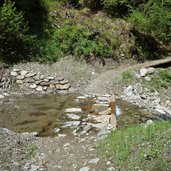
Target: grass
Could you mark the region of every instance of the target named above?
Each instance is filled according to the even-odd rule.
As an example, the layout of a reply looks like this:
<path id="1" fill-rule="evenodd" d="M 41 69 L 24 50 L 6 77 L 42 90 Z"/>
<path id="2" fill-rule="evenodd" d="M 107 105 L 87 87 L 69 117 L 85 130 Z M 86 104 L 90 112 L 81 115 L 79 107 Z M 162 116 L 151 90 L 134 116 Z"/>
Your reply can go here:
<path id="1" fill-rule="evenodd" d="M 28 144 L 25 148 L 26 157 L 28 158 L 35 157 L 37 148 L 35 144 Z"/>
<path id="2" fill-rule="evenodd" d="M 134 78 L 133 74 L 129 71 L 126 71 L 122 73 L 121 76 L 121 82 L 125 84 L 131 83 L 132 82 Z"/>
<path id="3" fill-rule="evenodd" d="M 169 88 L 167 87 L 171 86 L 171 71 L 167 69 L 163 69 L 165 70 L 160 70 L 158 74 L 153 78 L 152 79 L 151 81 L 147 83 L 147 85 L 152 92 L 156 90 L 160 90 L 162 88 Z"/>
<path id="4" fill-rule="evenodd" d="M 111 133 L 106 139 L 101 140 L 98 146 L 100 153 L 106 158 L 112 158 L 115 165 L 116 170 L 131 170 L 129 171 L 138 170 L 154 170 L 158 171 L 163 170 L 170 170 L 171 168 L 171 121 L 163 122 L 157 122 L 153 124 L 146 127 L 142 125 L 137 125 L 127 128 L 122 129 Z"/>

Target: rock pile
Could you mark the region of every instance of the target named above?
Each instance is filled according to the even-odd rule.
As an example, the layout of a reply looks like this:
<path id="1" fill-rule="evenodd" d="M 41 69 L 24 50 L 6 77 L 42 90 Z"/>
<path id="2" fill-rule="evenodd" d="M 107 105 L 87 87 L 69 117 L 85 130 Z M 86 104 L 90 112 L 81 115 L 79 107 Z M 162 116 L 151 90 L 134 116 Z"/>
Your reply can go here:
<path id="1" fill-rule="evenodd" d="M 36 92 L 53 93 L 67 93 L 70 87 L 71 87 L 69 81 L 65 79 L 62 77 L 56 77 L 50 76 L 46 77 L 46 76 L 35 72 L 27 71 L 19 69 L 13 69 L 10 74 L 16 83 L 20 85 L 20 87 L 24 90 L 32 90 Z"/>

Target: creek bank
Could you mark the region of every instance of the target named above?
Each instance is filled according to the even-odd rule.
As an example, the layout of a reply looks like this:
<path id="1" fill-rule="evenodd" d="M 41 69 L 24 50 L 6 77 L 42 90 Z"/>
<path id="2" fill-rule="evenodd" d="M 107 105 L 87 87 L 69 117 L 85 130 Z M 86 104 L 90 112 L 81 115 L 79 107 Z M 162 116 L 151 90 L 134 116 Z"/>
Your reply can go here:
<path id="1" fill-rule="evenodd" d="M 153 79 L 158 71 L 154 68 L 150 67 L 151 68 L 141 68 L 137 73 L 136 71 L 135 76 L 138 80 L 139 81 L 134 84 L 131 84 L 125 88 L 122 95 L 121 96 L 122 99 L 129 101 L 134 104 L 138 105 L 140 107 L 144 107 L 149 111 L 156 114 L 156 116 L 158 116 L 165 119 L 171 119 L 171 96 L 168 94 L 166 89 L 162 88 L 163 93 L 160 93 L 160 92 L 156 90 L 153 92 L 151 92 L 149 88 L 147 88 L 146 84 L 143 83 L 144 81 L 149 82 Z M 163 97 L 160 95 L 163 94 Z"/>

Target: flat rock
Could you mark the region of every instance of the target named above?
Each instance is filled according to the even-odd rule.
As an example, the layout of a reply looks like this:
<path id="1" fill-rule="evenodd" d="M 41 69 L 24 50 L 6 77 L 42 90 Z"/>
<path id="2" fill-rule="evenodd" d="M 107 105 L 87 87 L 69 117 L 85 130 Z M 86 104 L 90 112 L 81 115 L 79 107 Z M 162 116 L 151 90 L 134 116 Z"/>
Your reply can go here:
<path id="1" fill-rule="evenodd" d="M 25 78 L 24 82 L 29 83 L 34 83 L 36 81 L 32 78 Z"/>
<path id="2" fill-rule="evenodd" d="M 82 117 L 75 114 L 66 114 L 69 119 L 76 120 L 78 120 Z"/>
<path id="3" fill-rule="evenodd" d="M 84 96 L 78 96 L 77 99 L 82 100 L 86 99 L 86 97 Z"/>
<path id="4" fill-rule="evenodd" d="M 59 82 L 61 83 L 59 84 L 64 85 L 69 83 L 69 81 L 68 80 L 64 80 Z"/>
<path id="5" fill-rule="evenodd" d="M 133 87 L 134 86 L 130 85 L 124 90 L 124 95 L 129 96 L 133 95 Z"/>
<path id="6" fill-rule="evenodd" d="M 101 111 L 97 114 L 102 115 L 110 115 L 111 113 L 111 109 L 109 108 L 106 110 Z"/>
<path id="7" fill-rule="evenodd" d="M 6 96 L 1 95 L 0 94 L 0 99 L 2 99 Z"/>
<path id="8" fill-rule="evenodd" d="M 26 78 L 35 76 L 37 74 L 35 73 L 31 73 L 31 72 L 25 75 Z"/>
<path id="9" fill-rule="evenodd" d="M 147 69 L 148 74 L 154 74 L 156 71 L 156 69 L 152 67 L 151 67 Z"/>
<path id="10" fill-rule="evenodd" d="M 50 84 L 50 82 L 46 81 L 48 82 L 44 81 L 39 84 L 42 86 L 49 86 Z"/>
<path id="11" fill-rule="evenodd" d="M 40 91 L 39 92 L 43 91 L 43 88 L 40 86 L 39 85 L 36 89 L 36 91 Z"/>
<path id="12" fill-rule="evenodd" d="M 91 169 L 88 167 L 84 167 L 79 170 L 80 171 L 89 171 Z"/>
<path id="13" fill-rule="evenodd" d="M 25 77 L 23 75 L 19 75 L 15 78 L 18 80 L 23 80 Z"/>
<path id="14" fill-rule="evenodd" d="M 31 90 L 32 89 L 35 89 L 37 87 L 36 84 L 34 84 L 30 85 Z"/>
<path id="15" fill-rule="evenodd" d="M 101 160 L 99 158 L 95 158 L 88 161 L 90 162 L 87 163 L 92 164 L 96 164 Z"/>
<path id="16" fill-rule="evenodd" d="M 16 83 L 19 84 L 23 84 L 23 81 L 21 80 L 16 80 Z"/>
<path id="17" fill-rule="evenodd" d="M 66 121 L 62 127 L 65 128 L 74 128 L 80 125 L 81 122 L 79 121 L 68 121 L 67 123 Z"/>
<path id="18" fill-rule="evenodd" d="M 20 74 L 24 76 L 29 72 L 27 71 L 21 71 Z"/>
<path id="19" fill-rule="evenodd" d="M 45 77 L 45 75 L 40 75 L 40 79 L 43 80 Z"/>
<path id="20" fill-rule="evenodd" d="M 19 74 L 17 72 L 13 71 L 9 74 L 11 74 L 11 76 L 17 76 Z"/>
<path id="21" fill-rule="evenodd" d="M 48 80 L 54 80 L 54 77 L 48 76 L 50 77 L 47 77 Z"/>
<path id="22" fill-rule="evenodd" d="M 14 72 L 18 72 L 22 70 L 20 69 L 14 68 L 13 70 Z"/>
<path id="23" fill-rule="evenodd" d="M 64 112 L 69 113 L 82 113 L 82 112 L 81 108 L 68 108 L 64 110 L 66 111 Z"/>
<path id="24" fill-rule="evenodd" d="M 147 74 L 148 70 L 145 68 L 141 68 L 140 71 L 140 75 L 141 77 L 145 77 Z"/>

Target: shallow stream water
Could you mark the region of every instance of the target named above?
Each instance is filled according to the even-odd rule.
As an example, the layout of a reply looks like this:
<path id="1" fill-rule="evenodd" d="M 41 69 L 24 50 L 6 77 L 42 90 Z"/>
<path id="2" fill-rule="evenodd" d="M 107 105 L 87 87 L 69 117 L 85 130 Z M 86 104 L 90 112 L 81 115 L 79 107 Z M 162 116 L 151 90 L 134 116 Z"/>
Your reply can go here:
<path id="1" fill-rule="evenodd" d="M 77 95 L 73 94 L 69 94 L 65 95 L 37 95 L 19 96 L 15 96 L 6 98 L 0 108 L 0 127 L 7 128 L 15 132 L 21 133 L 24 132 L 38 132 L 40 136 L 47 136 L 52 135 L 54 128 L 60 128 L 65 122 L 69 120 L 65 113 L 65 109 L 72 107 L 77 108 L 75 107 L 82 108 L 84 114 L 79 114 L 86 118 L 86 116 L 92 106 L 93 102 L 88 100 L 84 100 L 80 101 L 76 100 Z M 148 120 L 151 115 L 143 109 L 129 103 L 121 100 L 116 101 L 117 106 L 117 110 L 121 114 L 117 117 L 118 123 L 118 128 L 127 126 L 131 124 L 140 123 L 144 122 Z M 62 133 L 64 130 L 59 131 Z"/>

